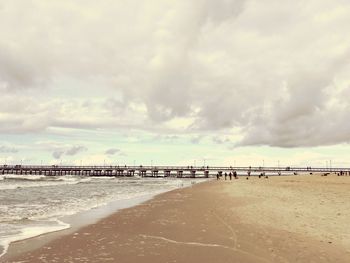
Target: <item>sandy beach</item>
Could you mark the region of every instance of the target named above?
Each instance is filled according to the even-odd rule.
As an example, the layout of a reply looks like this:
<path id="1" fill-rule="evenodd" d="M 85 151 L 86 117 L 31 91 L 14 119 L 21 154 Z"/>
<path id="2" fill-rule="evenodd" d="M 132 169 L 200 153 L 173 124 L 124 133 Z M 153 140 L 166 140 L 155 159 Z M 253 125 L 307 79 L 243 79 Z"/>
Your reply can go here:
<path id="1" fill-rule="evenodd" d="M 326 262 L 350 262 L 350 177 L 309 175 L 307 176 L 290 176 L 263 178 L 252 177 L 248 180 L 243 177 L 233 181 L 215 180 L 162 194 L 140 205 L 122 210 L 96 223 L 64 235 L 57 235 L 54 239 L 38 248 L 21 254 L 4 255 L 0 262 L 153 262 Z M 34 239 L 19 242 L 30 246 Z M 15 250 L 17 244 L 13 244 L 10 249 Z"/>

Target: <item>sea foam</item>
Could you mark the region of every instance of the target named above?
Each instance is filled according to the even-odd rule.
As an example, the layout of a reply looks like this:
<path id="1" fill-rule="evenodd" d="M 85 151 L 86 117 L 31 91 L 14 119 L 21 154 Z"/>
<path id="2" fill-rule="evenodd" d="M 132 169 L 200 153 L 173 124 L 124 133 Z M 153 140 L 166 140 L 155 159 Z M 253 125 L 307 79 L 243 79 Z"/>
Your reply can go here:
<path id="1" fill-rule="evenodd" d="M 64 216 L 72 215 L 108 204 L 112 202 L 117 201 L 128 203 L 131 199 L 149 195 L 154 195 L 177 188 L 191 185 L 191 180 L 185 179 L 145 178 L 86 177 L 76 176 L 67 176 L 7 175 L 2 177 L 0 184 L 0 246 L 4 247 L 2 254 L 6 253 L 7 247 L 11 242 L 66 228 L 70 226 L 59 221 Z"/>

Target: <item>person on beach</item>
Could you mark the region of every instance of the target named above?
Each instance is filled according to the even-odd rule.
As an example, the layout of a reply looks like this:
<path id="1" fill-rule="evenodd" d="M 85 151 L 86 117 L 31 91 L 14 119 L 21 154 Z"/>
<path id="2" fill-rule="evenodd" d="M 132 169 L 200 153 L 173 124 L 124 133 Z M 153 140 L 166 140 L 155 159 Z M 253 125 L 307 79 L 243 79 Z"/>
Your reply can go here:
<path id="1" fill-rule="evenodd" d="M 225 180 L 227 180 L 227 172 L 225 172 L 224 177 L 225 175 Z"/>
<path id="2" fill-rule="evenodd" d="M 218 181 L 219 179 L 219 171 L 216 176 L 217 178 Z"/>
<path id="3" fill-rule="evenodd" d="M 229 175 L 230 180 L 232 180 L 232 172 L 230 172 Z"/>
<path id="4" fill-rule="evenodd" d="M 233 174 L 235 179 L 238 179 L 237 172 L 235 170 Z"/>

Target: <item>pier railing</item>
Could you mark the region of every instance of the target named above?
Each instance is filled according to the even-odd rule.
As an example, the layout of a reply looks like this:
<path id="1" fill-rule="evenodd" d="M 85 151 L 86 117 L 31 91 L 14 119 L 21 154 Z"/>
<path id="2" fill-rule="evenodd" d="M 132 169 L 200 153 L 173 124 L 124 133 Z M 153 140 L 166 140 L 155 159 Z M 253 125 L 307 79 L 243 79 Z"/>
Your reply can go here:
<path id="1" fill-rule="evenodd" d="M 0 165 L 0 174 L 22 174 L 45 175 L 74 175 L 97 176 L 130 176 L 153 177 L 207 177 L 215 175 L 218 173 L 227 173 L 235 171 L 241 173 L 274 173 L 279 175 L 305 173 L 325 173 L 334 172 L 342 174 L 350 174 L 350 168 L 338 167 L 331 168 L 319 167 L 295 167 L 291 166 L 283 167 L 261 167 L 251 166 L 245 167 L 223 166 L 163 166 L 165 165 L 155 166 L 145 166 L 141 165 L 135 166 L 122 165 L 84 166 L 56 165 Z"/>

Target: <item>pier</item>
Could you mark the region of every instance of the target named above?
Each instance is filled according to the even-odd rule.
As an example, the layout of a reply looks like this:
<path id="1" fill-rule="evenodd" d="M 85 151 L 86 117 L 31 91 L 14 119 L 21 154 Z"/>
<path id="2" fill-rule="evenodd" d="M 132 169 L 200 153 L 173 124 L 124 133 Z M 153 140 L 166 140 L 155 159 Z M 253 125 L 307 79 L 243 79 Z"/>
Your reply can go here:
<path id="1" fill-rule="evenodd" d="M 195 178 L 207 178 L 215 176 L 217 173 L 221 174 L 235 171 L 240 174 L 246 174 L 256 175 L 262 173 L 266 173 L 278 175 L 290 175 L 294 174 L 307 173 L 311 174 L 316 173 L 337 173 L 340 175 L 350 175 L 350 168 L 323 168 L 301 167 L 254 167 L 212 166 L 136 166 L 76 166 L 54 165 L 0 165 L 0 174 L 31 175 L 60 176 L 66 175 L 89 176 L 100 176 L 123 177 L 132 177 L 136 176 L 141 177 L 156 177 Z"/>

